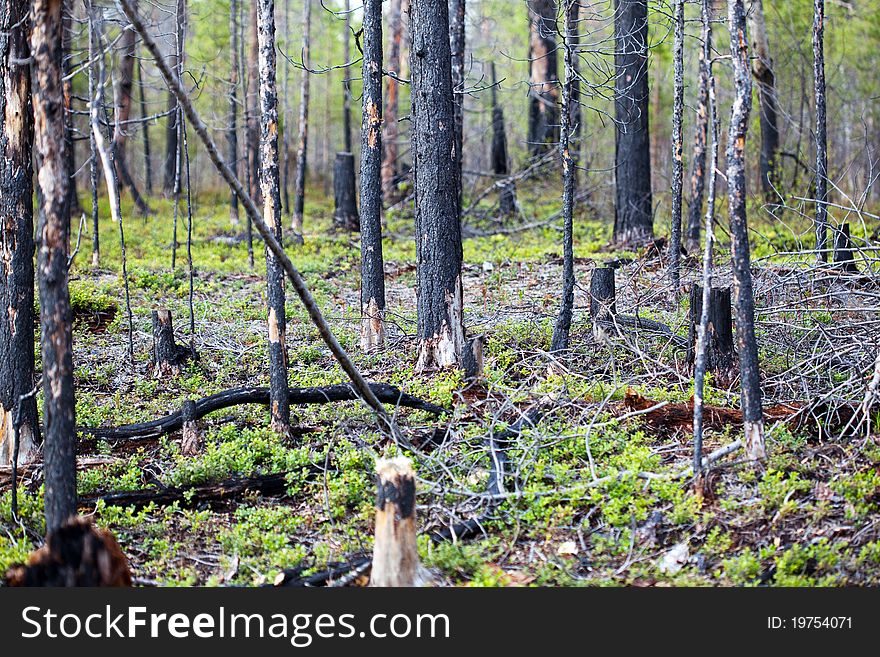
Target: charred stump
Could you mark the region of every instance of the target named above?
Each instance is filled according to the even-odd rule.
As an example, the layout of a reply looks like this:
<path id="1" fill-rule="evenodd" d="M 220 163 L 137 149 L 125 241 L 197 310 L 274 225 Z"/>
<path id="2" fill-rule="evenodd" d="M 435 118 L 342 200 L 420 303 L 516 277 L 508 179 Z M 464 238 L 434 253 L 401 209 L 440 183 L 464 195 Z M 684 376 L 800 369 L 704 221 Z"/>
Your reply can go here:
<path id="1" fill-rule="evenodd" d="M 182 437 L 181 448 L 183 455 L 190 456 L 197 454 L 202 450 L 203 444 L 203 438 L 197 423 L 197 409 L 195 401 L 191 400 L 186 400 L 183 404 L 181 409 L 182 429 Z"/>
<path id="2" fill-rule="evenodd" d="M 731 288 L 711 288 L 706 339 L 706 369 L 715 375 L 716 380 L 726 385 L 732 377 L 736 362 L 732 323 Z M 697 339 L 701 317 L 703 288 L 695 284 L 690 291 L 690 322 L 688 343 L 687 364 L 693 367 L 696 360 Z"/>
<path id="3" fill-rule="evenodd" d="M 337 229 L 349 231 L 359 231 L 359 218 L 356 199 L 355 160 L 353 153 L 349 152 L 337 152 L 334 169 L 334 197 L 335 201 L 334 220 L 334 225 Z"/>
<path id="4" fill-rule="evenodd" d="M 181 366 L 192 354 L 190 348 L 176 344 L 171 311 L 167 309 L 162 308 L 151 311 L 153 339 L 153 357 L 154 375 L 158 377 L 169 374 L 178 374 Z"/>
<path id="5" fill-rule="evenodd" d="M 593 270 L 590 286 L 590 315 L 593 322 L 594 337 L 600 338 L 604 331 L 604 326 L 613 321 L 616 311 L 615 269 L 611 268 L 598 268 Z"/>
<path id="6" fill-rule="evenodd" d="M 858 267 L 855 262 L 850 232 L 850 228 L 849 223 L 843 223 L 836 231 L 834 250 L 833 257 L 833 262 L 843 271 L 847 273 L 858 273 Z"/>
<path id="7" fill-rule="evenodd" d="M 376 462 L 377 482 L 377 493 L 374 550 L 370 587 L 408 587 L 430 585 L 430 575 L 420 563 L 417 546 L 417 536 L 415 486 L 415 478 L 410 460 L 404 457 L 387 460 L 383 459 Z"/>

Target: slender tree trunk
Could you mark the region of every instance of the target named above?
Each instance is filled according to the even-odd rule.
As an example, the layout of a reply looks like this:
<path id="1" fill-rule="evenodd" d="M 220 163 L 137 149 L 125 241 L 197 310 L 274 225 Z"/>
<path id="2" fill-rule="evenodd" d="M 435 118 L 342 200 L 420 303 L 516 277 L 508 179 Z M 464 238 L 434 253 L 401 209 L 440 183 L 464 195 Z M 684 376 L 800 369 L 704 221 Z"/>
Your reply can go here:
<path id="1" fill-rule="evenodd" d="M 292 101 L 289 91 L 290 64 L 286 57 L 283 62 L 282 94 L 283 100 L 280 111 L 282 128 L 281 156 L 282 178 L 282 200 L 283 212 L 291 214 L 290 194 L 289 194 L 291 135 L 290 109 Z M 284 31 L 289 36 L 291 32 L 290 27 L 290 0 L 284 0 L 283 5 Z M 285 43 L 289 43 L 289 38 Z"/>
<path id="2" fill-rule="evenodd" d="M 509 159 L 503 110 L 497 100 L 497 81 L 494 61 L 490 63 L 491 76 L 492 132 L 491 160 L 493 174 L 501 178 L 509 176 Z M 502 217 L 511 217 L 516 211 L 516 190 L 514 181 L 501 183 L 499 198 L 499 212 Z"/>
<path id="3" fill-rule="evenodd" d="M 672 221 L 669 258 L 670 262 L 670 280 L 673 298 L 677 298 L 680 286 L 680 272 L 682 233 L 682 203 L 683 169 L 682 153 L 683 145 L 682 129 L 684 102 L 684 74 L 683 55 L 685 22 L 684 15 L 684 0 L 675 0 L 673 17 L 674 27 L 674 40 L 673 55 L 674 77 L 672 130 L 672 184 L 671 217 Z"/>
<path id="4" fill-rule="evenodd" d="M 752 50 L 752 72 L 758 82 L 758 95 L 760 111 L 761 137 L 762 135 L 760 163 L 762 190 L 768 201 L 775 197 L 774 187 L 778 182 L 777 168 L 778 164 L 779 140 L 778 117 L 779 112 L 777 92 L 775 82 L 775 68 L 771 57 L 762 0 L 750 0 L 748 15 L 748 27 Z"/>
<path id="5" fill-rule="evenodd" d="M 298 138 L 295 181 L 295 193 L 293 219 L 293 232 L 301 238 L 303 231 L 304 204 L 307 168 L 308 129 L 309 117 L 310 75 L 309 69 L 311 60 L 310 55 L 311 8 L 312 0 L 304 0 L 302 51 L 304 68 L 302 72 Z"/>
<path id="6" fill-rule="evenodd" d="M 699 54 L 699 82 L 698 99 L 695 134 L 692 159 L 690 205 L 689 205 L 686 235 L 686 248 L 689 253 L 698 251 L 700 244 L 701 220 L 706 173 L 706 153 L 709 125 L 708 111 L 709 97 L 709 62 L 706 55 L 706 47 L 701 47 Z M 706 30 L 704 24 L 702 38 L 704 42 L 711 39 L 711 30 Z M 711 4 L 705 10 L 711 13 Z M 707 52 L 711 53 L 711 41 Z"/>
<path id="7" fill-rule="evenodd" d="M 393 75 L 399 75 L 401 70 L 401 46 L 403 30 L 402 9 L 402 0 L 390 0 L 389 14 L 390 44 L 389 50 L 388 69 L 394 74 L 387 77 L 384 113 L 385 121 L 382 141 L 384 152 L 381 174 L 381 180 L 383 195 L 386 201 L 391 201 L 395 196 L 395 190 L 398 173 L 398 109 L 399 83 Z"/>
<path id="8" fill-rule="evenodd" d="M 228 156 L 229 166 L 238 174 L 238 106 L 239 66 L 238 57 L 239 49 L 238 38 L 239 34 L 238 25 L 238 15 L 239 11 L 238 0 L 230 0 L 230 14 L 229 18 L 230 34 L 230 57 L 229 100 L 229 124 L 227 128 Z M 239 225 L 239 201 L 237 196 L 233 191 L 230 195 L 230 221 L 233 226 Z"/>
<path id="9" fill-rule="evenodd" d="M 573 30 L 577 26 L 567 19 L 563 42 L 565 82 L 562 91 L 561 133 L 559 146 L 563 170 L 563 203 L 562 208 L 564 231 L 563 239 L 564 253 L 561 305 L 555 324 L 551 344 L 551 351 L 567 350 L 569 343 L 569 336 L 573 313 L 575 280 L 573 246 L 573 213 L 576 190 L 576 170 L 570 149 L 572 88 L 573 79 L 576 73 L 573 69 L 573 61 L 577 56 L 572 42 Z"/>
<path id="10" fill-rule="evenodd" d="M 743 0 L 728 0 L 728 17 L 735 92 L 728 135 L 727 159 L 728 199 L 736 321 L 737 345 L 739 354 L 746 455 L 751 461 L 765 457 L 764 435 L 758 354 L 755 332 L 755 314 L 750 262 L 746 205 L 745 143 L 751 106 L 751 83 L 748 67 L 748 46 L 746 40 L 746 20 Z"/>
<path id="11" fill-rule="evenodd" d="M 251 0 L 249 7 L 247 67 L 246 94 L 245 100 L 246 104 L 247 163 L 249 186 L 249 192 L 256 202 L 261 202 L 260 169 L 259 71 L 258 64 L 259 58 L 257 1 Z"/>
<path id="12" fill-rule="evenodd" d="M 827 262 L 828 258 L 827 181 L 827 156 L 826 93 L 824 51 L 824 28 L 825 6 L 824 0 L 814 0 L 813 44 L 814 62 L 814 80 L 816 111 L 816 180 L 815 184 L 816 204 L 815 229 L 817 254 L 820 261 Z"/>
<path id="13" fill-rule="evenodd" d="M 648 27 L 647 16 L 647 0 L 615 0 L 615 112 L 616 116 L 615 165 L 616 198 L 614 228 L 614 241 L 621 244 L 638 243 L 653 237 L 653 229 L 649 124 L 649 92 L 647 70 L 648 57 L 647 42 Z"/>
<path id="14" fill-rule="evenodd" d="M 361 347 L 365 352 L 381 348 L 384 343 L 385 288 L 381 222 L 382 202 L 381 184 L 382 148 L 382 0 L 365 0 L 363 23 L 363 53 L 362 76 L 363 84 L 360 179 L 361 282 L 361 326 L 360 337 Z"/>
<path id="15" fill-rule="evenodd" d="M 411 50 L 410 57 L 412 105 L 412 150 L 414 163 L 418 298 L 418 349 L 417 371 L 461 366 L 464 347 L 463 302 L 461 273 L 462 249 L 456 169 L 455 138 L 453 129 L 454 109 L 450 59 L 448 4 L 432 0 L 411 0 L 410 7 Z"/>
<path id="16" fill-rule="evenodd" d="M 134 79 L 136 59 L 136 36 L 133 30 L 124 29 L 119 41 L 119 62 L 117 68 L 118 74 L 115 83 L 115 121 L 116 128 L 113 135 L 114 162 L 117 179 L 123 181 L 130 190 L 135 201 L 142 210 L 145 205 L 139 191 L 130 175 L 127 164 L 126 147 L 133 102 Z"/>
<path id="17" fill-rule="evenodd" d="M 73 133 L 74 127 L 72 78 L 70 65 L 72 60 L 71 46 L 73 13 L 72 0 L 64 0 L 62 11 L 62 81 L 64 93 L 66 151 L 67 163 L 67 169 L 70 180 L 68 187 L 68 192 L 70 196 L 69 205 L 71 212 L 78 211 L 80 207 L 75 178 L 76 168 L 75 143 L 73 139 Z"/>
<path id="18" fill-rule="evenodd" d="M 450 43 L 451 55 L 451 70 L 454 108 L 455 154 L 457 158 L 456 173 L 458 177 L 458 193 L 459 213 L 461 209 L 463 189 L 462 185 L 463 147 L 464 91 L 465 75 L 466 0 L 449 0 Z"/>
<path id="19" fill-rule="evenodd" d="M 571 69 L 572 73 L 571 84 L 571 100 L 568 107 L 570 132 L 569 147 L 574 165 L 578 167 L 580 156 L 580 143 L 582 131 L 581 91 L 580 58 L 579 54 L 580 38 L 580 13 L 582 0 L 568 0 L 566 23 L 568 36 L 572 49 Z"/>
<path id="20" fill-rule="evenodd" d="M 163 188 L 167 197 L 175 193 L 175 185 L 179 169 L 178 163 L 179 155 L 179 128 L 178 124 L 179 114 L 177 102 L 173 95 L 169 91 L 168 104 L 168 115 L 166 125 L 166 145 L 163 169 L 164 173 Z M 186 0 L 177 0 L 176 7 L 176 43 L 181 43 L 182 17 L 186 11 Z M 172 63 L 172 69 L 180 73 L 179 69 L 181 65 L 178 54 L 176 53 L 170 58 Z"/>
<path id="21" fill-rule="evenodd" d="M 31 101 L 31 79 L 28 61 L 30 56 L 29 39 L 30 35 L 29 4 L 28 0 L 4 0 L 0 6 L 0 182 L 3 192 L 0 196 L 0 322 L 0 465 L 9 465 L 15 457 L 16 432 L 18 436 L 18 463 L 30 463 L 38 454 L 39 432 L 36 396 L 29 394 L 34 385 L 34 267 L 32 153 L 34 140 Z"/>
<path id="22" fill-rule="evenodd" d="M 33 31 L 31 42 L 33 57 L 33 106 L 36 129 L 35 144 L 38 166 L 39 227 L 37 231 L 44 407 L 43 419 L 45 432 L 44 446 L 45 510 L 47 532 L 53 531 L 76 512 L 76 476 L 75 447 L 76 437 L 72 351 L 71 312 L 68 284 L 68 243 L 70 223 L 70 181 L 65 134 L 65 111 L 62 72 L 63 49 L 62 42 L 62 0 L 34 0 L 32 9 Z"/>
<path id="23" fill-rule="evenodd" d="M 544 154 L 559 141 L 559 113 L 558 62 L 556 38 L 557 33 L 556 20 L 557 11 L 556 0 L 529 0 L 530 37 L 529 46 L 529 98 L 528 141 L 530 155 L 534 157 Z"/>
<path id="24" fill-rule="evenodd" d="M 92 228 L 92 266 L 96 269 L 100 264 L 100 244 L 98 194 L 99 174 L 99 168 L 97 148 L 94 132 L 91 128 L 88 132 L 90 148 L 90 181 Z M 92 28 L 93 6 L 92 0 L 86 0 L 86 6 L 88 18 L 88 46 L 91 60 L 92 54 L 96 52 L 95 36 Z M 94 63 L 90 61 L 88 68 L 88 77 L 89 99 L 95 98 L 97 93 L 97 82 L 94 71 Z"/>
<path id="25" fill-rule="evenodd" d="M 346 65 L 343 69 L 343 116 L 344 148 L 345 152 L 351 153 L 353 148 L 352 139 L 351 98 L 350 73 L 350 67 L 348 66 L 351 56 L 350 45 L 351 23 L 351 11 L 350 0 L 345 0 L 344 6 L 345 16 L 345 21 L 343 45 L 343 58 Z"/>
<path id="26" fill-rule="evenodd" d="M 145 187 L 147 194 L 153 194 L 153 189 L 152 165 L 151 156 L 151 147 L 149 133 L 149 123 L 146 99 L 146 92 L 143 77 L 143 67 L 139 60 L 137 66 L 139 87 L 140 105 L 140 110 L 142 122 L 142 131 L 145 171 Z"/>
<path id="27" fill-rule="evenodd" d="M 280 188 L 278 122 L 276 79 L 274 0 L 259 0 L 258 25 L 260 85 L 261 161 L 261 182 L 264 208 L 262 216 L 280 244 L 282 236 L 282 218 Z M 266 259 L 268 287 L 268 321 L 270 372 L 270 402 L 271 424 L 273 429 L 281 433 L 290 432 L 290 409 L 288 395 L 286 340 L 284 273 L 274 255 L 267 248 Z"/>

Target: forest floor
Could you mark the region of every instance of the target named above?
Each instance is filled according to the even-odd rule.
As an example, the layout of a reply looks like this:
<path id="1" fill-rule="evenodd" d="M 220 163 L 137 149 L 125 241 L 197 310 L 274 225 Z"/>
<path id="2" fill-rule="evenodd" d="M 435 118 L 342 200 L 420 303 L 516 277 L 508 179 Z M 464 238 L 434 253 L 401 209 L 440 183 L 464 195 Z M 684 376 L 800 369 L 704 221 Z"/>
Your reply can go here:
<path id="1" fill-rule="evenodd" d="M 859 432 L 814 431 L 782 421 L 768 422 L 768 459 L 760 470 L 745 464 L 739 452 L 717 462 L 699 489 L 684 472 L 692 459 L 689 427 L 658 424 L 626 406 L 627 391 L 661 404 L 688 403 L 694 388 L 681 343 L 688 335 L 687 294 L 674 301 L 663 284 L 665 263 L 655 254 L 608 250 L 609 224 L 583 208 L 576 219 L 577 292 L 571 351 L 561 355 L 547 352 L 559 298 L 562 239 L 552 213 L 560 206 L 553 190 L 538 190 L 521 198 L 530 228 L 465 239 L 464 281 L 468 333 L 485 335 L 485 378 L 467 385 L 456 371 L 415 375 L 415 254 L 410 215 L 388 212 L 385 245 L 389 319 L 388 347 L 379 354 L 358 353 L 358 235 L 334 234 L 326 195 L 308 199 L 304 247 L 288 247 L 341 341 L 370 381 L 390 383 L 451 410 L 445 417 L 399 408 L 397 421 L 416 446 L 421 555 L 441 585 L 880 585 L 880 437 L 874 424 Z M 259 474 L 286 473 L 286 490 L 280 495 L 248 494 L 207 506 L 186 497 L 172 506 L 120 507 L 100 502 L 80 509 L 116 534 L 139 582 L 166 585 L 270 585 L 281 570 L 299 568 L 307 574 L 369 554 L 374 509 L 373 458 L 384 450 L 370 414 L 355 401 L 294 408 L 297 436 L 285 439 L 269 431 L 266 407 L 241 406 L 214 413 L 201 422 L 206 447 L 196 456 L 182 456 L 179 433 L 153 440 L 97 444 L 81 433 L 79 494 L 192 486 Z M 127 326 L 117 225 L 102 223 L 102 267 L 90 268 L 88 227 L 72 272 L 77 424 L 87 428 L 151 420 L 179 409 L 183 402 L 242 385 L 268 385 L 263 250 L 255 241 L 256 268 L 249 268 L 242 226 L 230 227 L 226 197 L 201 196 L 196 204 L 193 239 L 195 347 L 200 357 L 186 364 L 179 376 L 152 376 L 150 310 L 162 306 L 172 309 L 179 344 L 189 344 L 186 214 L 180 218 L 176 269 L 171 270 L 171 204 L 153 199 L 154 215 L 145 219 L 128 210 L 125 225 L 134 334 L 134 365 L 126 358 Z M 755 220 L 762 229 L 755 246 L 762 369 L 767 404 L 803 404 L 818 399 L 860 403 L 872 369 L 876 340 L 858 337 L 877 313 L 847 295 L 846 281 L 829 280 L 817 293 L 814 272 L 800 271 L 789 229 Z M 12 522 L 9 479 L 0 474 L 0 573 L 27 556 L 43 535 L 40 471 L 24 471 L 18 494 L 21 523 Z M 618 311 L 658 320 L 671 327 L 672 335 L 638 332 L 595 336 L 586 310 L 590 270 L 598 263 L 618 259 Z M 287 293 L 290 385 L 315 386 L 346 381 L 291 292 Z M 535 407 L 544 417 L 509 440 L 505 497 L 493 507 L 486 496 L 491 461 L 486 441 Z M 706 402 L 736 409 L 739 385 L 734 377 L 726 387 L 710 380 Z M 479 517 L 479 531 L 461 540 L 432 540 L 431 533 Z M 707 430 L 706 453 L 739 437 L 732 423 Z M 469 217 L 469 232 L 495 232 L 500 226 Z M 686 282 L 697 277 L 698 261 L 686 260 Z"/>

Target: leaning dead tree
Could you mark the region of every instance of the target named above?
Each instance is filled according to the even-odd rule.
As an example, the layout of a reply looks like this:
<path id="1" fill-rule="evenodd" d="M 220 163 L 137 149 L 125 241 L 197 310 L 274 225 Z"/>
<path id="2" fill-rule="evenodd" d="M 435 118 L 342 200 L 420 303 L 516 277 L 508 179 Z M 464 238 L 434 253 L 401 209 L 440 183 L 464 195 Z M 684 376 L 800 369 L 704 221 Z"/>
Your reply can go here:
<path id="1" fill-rule="evenodd" d="M 205 148 L 206 153 L 223 178 L 238 195 L 247 213 L 266 245 L 276 257 L 288 277 L 322 339 L 352 383 L 352 387 L 359 396 L 374 412 L 382 430 L 386 432 L 399 444 L 408 444 L 397 428 L 395 423 L 332 332 L 302 276 L 263 219 L 253 199 L 247 192 L 221 155 L 218 148 L 177 77 L 172 72 L 162 55 L 154 39 L 150 36 L 138 14 L 134 11 L 130 0 L 118 0 L 123 9 L 156 63 L 157 67 L 169 89 L 180 103 L 186 116 Z"/>
<path id="2" fill-rule="evenodd" d="M 382 0 L 366 0 L 364 4 L 362 81 L 363 79 L 360 182 L 361 278 L 361 319 L 360 344 L 363 351 L 371 351 L 382 347 L 384 343 L 385 288 L 381 217 L 382 209 L 382 72 Z"/>
<path id="3" fill-rule="evenodd" d="M 274 0 L 260 0 L 258 10 L 259 66 L 260 79 L 261 169 L 261 185 L 263 200 L 263 216 L 268 228 L 280 244 L 282 240 L 282 217 L 279 163 L 278 106 L 276 87 L 276 72 Z M 288 398 L 284 273 L 275 255 L 267 247 L 266 252 L 270 381 L 270 412 L 272 428 L 280 433 L 287 434 L 290 428 L 290 408 Z"/>
<path id="4" fill-rule="evenodd" d="M 744 425 L 744 442 L 747 459 L 756 460 L 764 458 L 765 452 L 763 418 L 757 343 L 755 333 L 755 313 L 750 261 L 749 239 L 746 212 L 746 190 L 745 147 L 751 103 L 752 86 L 748 68 L 748 47 L 746 39 L 746 20 L 743 0 L 728 0 L 728 20 L 735 92 L 728 134 L 727 157 L 728 202 L 731 243 L 731 263 L 733 275 L 736 315 L 736 328 L 741 380 L 741 401 Z"/>
<path id="5" fill-rule="evenodd" d="M 615 178 L 616 196 L 613 241 L 624 244 L 641 242 L 653 236 L 653 208 L 652 203 L 649 125 L 648 54 L 647 40 L 648 32 L 647 0 L 615 0 L 614 32 L 615 36 Z"/>
<path id="6" fill-rule="evenodd" d="M 528 142 L 530 155 L 534 157 L 545 154 L 559 139 L 559 118 L 558 59 L 556 37 L 558 31 L 556 26 L 557 8 L 556 0 L 528 0 L 530 28 L 528 62 L 529 60 L 529 93 Z"/>
<path id="7" fill-rule="evenodd" d="M 816 126 L 815 130 L 816 152 L 815 194 L 816 202 L 814 225 L 817 255 L 820 261 L 827 262 L 828 258 L 827 240 L 828 236 L 827 201 L 828 197 L 827 164 L 827 134 L 826 117 L 827 113 L 824 50 L 824 32 L 825 4 L 824 0 L 814 0 L 813 41 L 814 69 L 814 83 L 816 110 Z"/>
<path id="8" fill-rule="evenodd" d="M 398 101 L 400 84 L 397 78 L 400 72 L 401 64 L 401 46 L 403 31 L 402 8 L 402 0 L 390 0 L 388 23 L 390 34 L 388 68 L 394 75 L 387 75 L 384 112 L 385 120 L 382 138 L 384 152 L 381 173 L 383 196 L 387 202 L 394 199 L 399 169 L 398 161 Z"/>
<path id="9" fill-rule="evenodd" d="M 778 126 L 779 110 L 774 64 L 771 56 L 763 6 L 763 0 L 750 0 L 748 11 L 748 33 L 751 41 L 752 53 L 751 65 L 753 74 L 758 83 L 758 97 L 760 109 L 761 141 L 760 164 L 762 190 L 767 200 L 772 200 L 776 194 L 774 187 L 778 181 L 779 130 Z"/>
<path id="10" fill-rule="evenodd" d="M 45 512 L 47 533 L 56 530 L 76 511 L 76 491 L 74 375 L 72 356 L 72 317 L 68 285 L 68 240 L 70 225 L 69 188 L 70 180 L 67 170 L 62 72 L 62 0 L 35 0 L 32 9 L 33 30 L 31 41 L 33 82 L 33 107 L 35 122 L 35 151 L 38 164 L 39 222 L 37 231 L 42 363 L 43 367 Z"/>
<path id="11" fill-rule="evenodd" d="M 30 58 L 30 39 L 29 2 L 22 0 L 4 0 L 0 7 L 0 188 L 0 302 L 2 309 L 0 320 L 0 465 L 8 465 L 17 458 L 20 463 L 30 463 L 37 455 L 39 443 L 39 427 L 36 396 L 30 393 L 35 383 L 34 332 L 34 265 L 32 155 L 34 140 L 33 116 L 30 110 L 31 78 L 28 62 Z"/>
<path id="12" fill-rule="evenodd" d="M 312 0 L 303 0 L 303 27 L 302 46 L 303 68 L 301 75 L 300 100 L 295 178 L 292 227 L 294 234 L 301 238 L 303 231 L 303 226 L 307 164 L 310 85 L 310 46 L 311 8 Z"/>

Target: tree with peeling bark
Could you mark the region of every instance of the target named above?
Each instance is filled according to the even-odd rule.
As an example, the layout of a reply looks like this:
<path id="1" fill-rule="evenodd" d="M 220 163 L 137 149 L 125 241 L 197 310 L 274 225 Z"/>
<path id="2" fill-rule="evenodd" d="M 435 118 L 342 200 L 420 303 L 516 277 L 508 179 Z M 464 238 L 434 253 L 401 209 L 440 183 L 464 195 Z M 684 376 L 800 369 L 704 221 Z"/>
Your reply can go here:
<path id="1" fill-rule="evenodd" d="M 64 95 L 62 77 L 62 0 L 34 0 L 32 9 L 33 101 L 39 208 L 37 240 L 44 406 L 44 460 L 45 494 L 44 499 L 47 533 L 55 530 L 76 511 L 76 438 L 72 349 L 72 317 L 68 284 L 68 243 L 70 224 L 69 188 L 70 180 L 67 171 L 67 147 L 65 136 Z"/>
<path id="2" fill-rule="evenodd" d="M 760 111 L 761 136 L 760 167 L 762 191 L 767 201 L 771 201 L 778 195 L 774 188 L 778 186 L 779 128 L 779 107 L 774 64 L 771 56 L 763 4 L 763 0 L 750 0 L 748 10 L 748 32 L 751 42 L 752 56 L 751 61 L 752 73 L 758 83 L 758 96 Z"/>
<path id="3" fill-rule="evenodd" d="M 682 213 L 683 162 L 682 158 L 683 142 L 682 130 L 684 101 L 684 33 L 685 27 L 684 0 L 675 0 L 673 10 L 674 36 L 673 55 L 674 77 L 672 130 L 672 171 L 671 232 L 669 256 L 670 282 L 673 296 L 678 297 L 681 274 Z"/>
<path id="4" fill-rule="evenodd" d="M 400 84 L 397 78 L 400 72 L 401 64 L 401 46 L 403 35 L 402 0 L 390 0 L 388 22 L 389 20 L 390 39 L 388 63 L 388 68 L 391 74 L 386 77 L 386 91 L 384 109 L 384 115 L 385 119 L 382 138 L 383 154 L 381 177 L 383 196 L 387 203 L 396 197 L 396 187 L 399 170 L 398 161 L 398 101 Z"/>
<path id="5" fill-rule="evenodd" d="M 305 0 L 303 4 L 303 26 L 302 47 L 303 67 L 301 81 L 295 181 L 294 192 L 295 190 L 292 227 L 294 233 L 300 241 L 303 233 L 306 177 L 307 173 L 307 159 L 309 119 L 310 81 L 310 50 L 311 10 L 312 0 Z"/>
<path id="6" fill-rule="evenodd" d="M 258 10 L 258 32 L 259 48 L 261 148 L 261 181 L 264 219 L 280 244 L 282 237 L 282 214 L 280 188 L 278 124 L 278 104 L 276 88 L 276 73 L 274 0 L 260 0 Z M 281 433 L 288 433 L 290 429 L 290 408 L 288 396 L 289 389 L 287 368 L 284 274 L 274 254 L 266 249 L 266 263 L 268 287 L 268 323 L 270 378 L 270 411 L 272 428 Z"/>
<path id="7" fill-rule="evenodd" d="M 556 37 L 558 30 L 556 26 L 557 6 L 556 0 L 529 0 L 528 5 L 530 25 L 528 63 L 529 61 L 529 93 L 528 142 L 529 152 L 532 157 L 544 154 L 559 141 L 559 114 L 558 59 Z"/>
<path id="8" fill-rule="evenodd" d="M 828 262 L 828 227 L 827 208 L 828 192 L 827 169 L 827 114 L 824 43 L 825 0 L 814 0 L 813 41 L 814 71 L 814 85 L 816 109 L 816 125 L 815 129 L 816 149 L 816 162 L 815 189 L 816 203 L 814 225 L 817 257 L 821 262 Z"/>
<path id="9" fill-rule="evenodd" d="M 29 0 L 3 0 L 0 10 L 0 184 L 3 190 L 0 194 L 0 302 L 3 310 L 0 317 L 0 465 L 9 465 L 17 457 L 19 463 L 30 463 L 37 455 L 40 440 L 36 396 L 30 394 L 35 382 L 34 335 L 34 285 L 33 194 L 31 153 L 33 148 L 33 118 L 31 106 L 31 78 L 28 63 L 30 56 Z"/>
<path id="10" fill-rule="evenodd" d="M 614 28 L 615 34 L 615 180 L 616 198 L 613 236 L 615 242 L 622 244 L 637 244 L 653 237 L 653 217 L 649 125 L 648 52 L 647 42 L 648 28 L 647 0 L 615 0 Z"/>
<path id="11" fill-rule="evenodd" d="M 456 169 L 453 92 L 451 76 L 448 3 L 431 0 L 411 0 L 410 7 L 411 51 L 410 56 L 412 108 L 412 144 L 415 190 L 415 224 L 417 255 L 418 335 L 417 371 L 463 366 L 465 343 L 461 271 L 462 249 Z"/>
<path id="12" fill-rule="evenodd" d="M 746 456 L 751 460 L 759 460 L 765 457 L 765 448 L 758 352 L 755 331 L 755 313 L 746 210 L 745 144 L 751 107 L 752 84 L 749 74 L 744 0 L 728 0 L 728 22 L 735 93 L 728 132 L 727 159 L 728 205 L 731 240 L 731 264 L 733 275 L 734 301 L 736 312 L 736 329 L 741 381 L 741 402 L 743 413 Z"/>
<path id="13" fill-rule="evenodd" d="M 382 0 L 365 0 L 363 21 L 362 104 L 360 187 L 361 277 L 361 319 L 360 342 L 362 350 L 369 352 L 381 348 L 384 343 L 385 286 L 381 220 L 382 204 L 381 167 L 382 162 Z"/>
<path id="14" fill-rule="evenodd" d="M 704 45 L 708 39 L 708 48 L 702 46 L 699 51 L 699 64 L 698 97 L 695 132 L 691 166 L 690 195 L 686 233 L 686 250 L 690 253 L 697 252 L 700 247 L 701 217 L 706 176 L 707 143 L 709 128 L 709 60 L 705 52 L 711 53 L 711 31 L 704 26 L 701 35 Z M 711 3 L 704 10 L 710 14 L 707 20 L 711 20 Z M 709 0 L 701 0 L 704 4 Z"/>

